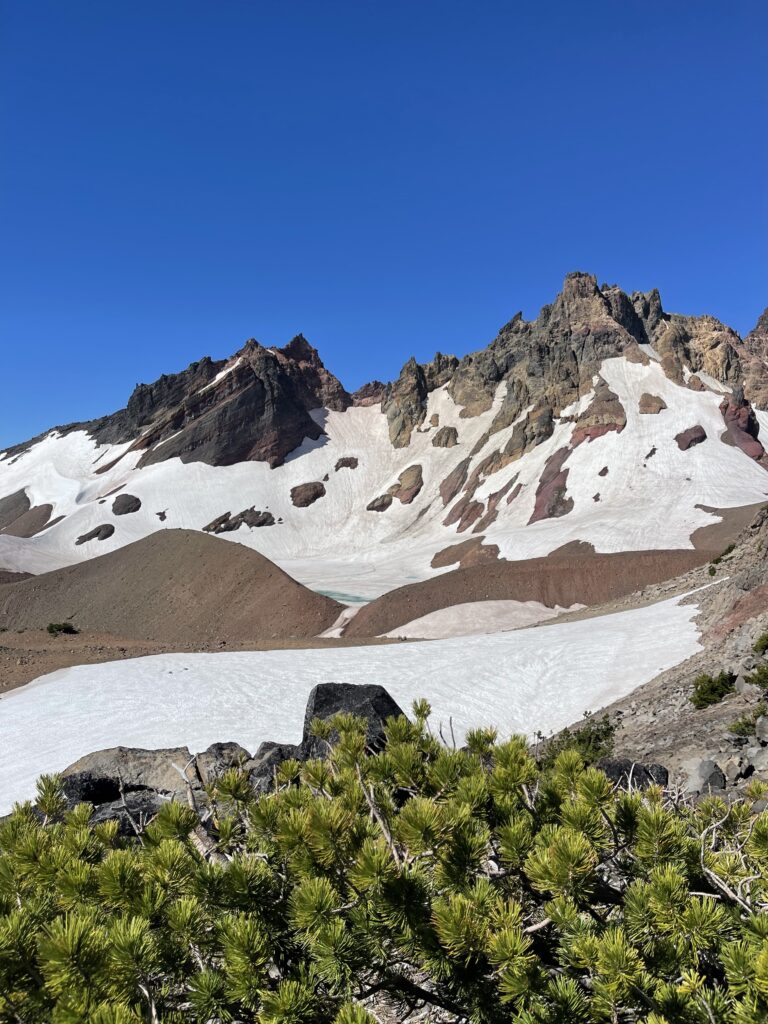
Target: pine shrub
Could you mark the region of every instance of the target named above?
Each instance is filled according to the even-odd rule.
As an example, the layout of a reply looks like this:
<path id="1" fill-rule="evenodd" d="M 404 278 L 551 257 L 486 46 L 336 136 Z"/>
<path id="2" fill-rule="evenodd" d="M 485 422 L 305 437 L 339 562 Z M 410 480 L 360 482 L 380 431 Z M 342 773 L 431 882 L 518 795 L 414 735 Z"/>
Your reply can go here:
<path id="1" fill-rule="evenodd" d="M 68 622 L 54 623 L 52 622 L 47 625 L 47 631 L 50 635 L 55 636 L 62 634 L 73 635 L 79 633 L 79 631 L 72 623 Z"/>
<path id="2" fill-rule="evenodd" d="M 698 709 L 702 709 L 719 702 L 726 696 L 734 691 L 735 675 L 729 672 L 722 671 L 716 676 L 704 674 L 699 675 L 694 681 L 694 689 L 689 701 Z"/>
<path id="3" fill-rule="evenodd" d="M 753 1024 L 768 1020 L 768 814 L 754 815 L 749 804 L 709 798 L 692 807 L 660 789 L 622 792 L 572 748 L 561 750 L 546 768 L 536 764 L 521 736 L 499 742 L 493 730 L 475 730 L 463 751 L 441 744 L 427 725 L 429 707 L 421 701 L 412 722 L 402 718 L 388 722 L 386 749 L 376 755 L 365 747 L 365 724 L 343 715 L 331 722 L 328 759 L 282 765 L 270 794 L 255 796 L 241 771 L 229 771 L 210 787 L 210 811 L 202 818 L 187 804 L 167 803 L 137 837 L 122 838 L 115 821 L 94 823 L 88 803 L 67 810 L 58 778 L 46 777 L 39 782 L 37 804 L 20 804 L 0 825 L 0 1021 L 28 1024 L 225 1024 L 377 1024 L 395 1006 L 399 1019 L 502 1024 Z"/>

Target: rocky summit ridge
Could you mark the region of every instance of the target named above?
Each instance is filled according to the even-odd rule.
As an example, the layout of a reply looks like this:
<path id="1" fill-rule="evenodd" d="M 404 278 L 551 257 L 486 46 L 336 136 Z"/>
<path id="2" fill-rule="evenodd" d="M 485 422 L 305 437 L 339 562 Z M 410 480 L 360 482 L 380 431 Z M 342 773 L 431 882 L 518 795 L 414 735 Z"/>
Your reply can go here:
<path id="1" fill-rule="evenodd" d="M 252 338 L 228 359 L 212 360 L 208 355 L 177 374 L 165 374 L 152 384 L 138 384 L 124 409 L 97 419 L 56 428 L 61 433 L 84 429 L 100 444 L 130 443 L 130 449 L 143 451 L 138 468 L 173 458 L 222 466 L 253 459 L 276 467 L 306 438 L 317 439 L 323 432 L 321 409 L 342 411 L 352 405 L 379 405 L 386 416 L 391 443 L 395 448 L 408 447 L 413 431 L 424 423 L 430 393 L 444 385 L 467 419 L 489 411 L 500 384 L 507 388 L 489 429 L 491 434 L 516 422 L 525 411 L 518 441 L 523 452 L 550 435 L 555 418 L 589 391 L 604 359 L 620 356 L 643 364 L 657 358 L 669 380 L 697 391 L 704 388 L 704 378 L 737 390 L 726 419 L 755 441 L 757 435 L 750 409 L 768 407 L 768 309 L 745 339 L 712 316 L 687 316 L 664 311 L 658 290 L 627 293 L 616 285 L 601 284 L 590 274 L 576 271 L 567 275 L 560 293 L 530 322 L 517 313 L 487 347 L 459 358 L 438 352 L 428 364 L 409 359 L 394 382 L 371 381 L 351 395 L 324 365 L 316 349 L 300 333 L 282 348 L 266 347 Z M 597 397 L 591 418 L 605 426 L 610 394 Z M 10 456 L 24 450 L 39 438 L 7 450 Z"/>

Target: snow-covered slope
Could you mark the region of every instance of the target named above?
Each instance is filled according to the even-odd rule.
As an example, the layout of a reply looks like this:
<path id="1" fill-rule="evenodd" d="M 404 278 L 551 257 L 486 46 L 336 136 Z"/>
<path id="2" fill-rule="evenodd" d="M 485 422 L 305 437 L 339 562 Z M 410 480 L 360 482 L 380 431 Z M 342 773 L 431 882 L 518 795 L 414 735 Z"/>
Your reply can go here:
<path id="1" fill-rule="evenodd" d="M 465 419 L 444 386 L 430 394 L 426 418 L 457 429 L 458 443 L 449 449 L 430 444 L 438 428 L 426 426 L 414 432 L 407 448 L 391 447 L 385 416 L 376 405 L 323 414 L 325 436 L 304 443 L 274 470 L 262 461 L 216 466 L 174 459 L 137 469 L 139 451 L 122 456 L 128 445 L 98 445 L 84 432 L 48 436 L 20 455 L 0 461 L 0 496 L 24 490 L 32 506 L 50 504 L 56 524 L 29 538 L 0 535 L 0 567 L 39 573 L 110 551 L 165 527 L 200 529 L 225 512 L 237 513 L 251 507 L 272 513 L 276 524 L 255 528 L 244 526 L 220 536 L 258 549 L 303 583 L 319 589 L 370 598 L 395 586 L 432 575 L 431 561 L 436 552 L 471 537 L 474 525 L 464 531 L 443 522 L 461 495 L 445 506 L 439 490 L 442 482 L 468 457 L 468 474 L 509 441 L 515 424 L 484 439 L 506 389 L 503 383 L 489 412 Z M 483 478 L 473 497 L 484 504 L 515 477 L 520 492 L 511 504 L 500 501 L 496 520 L 483 527 L 484 544 L 497 544 L 502 558 L 519 559 L 544 555 L 572 540 L 586 541 L 602 552 L 690 547 L 692 531 L 718 520 L 700 506 L 727 508 L 759 502 L 768 495 L 768 473 L 739 449 L 720 440 L 725 430 L 719 407 L 724 392 L 694 391 L 670 381 L 655 360 L 645 367 L 620 357 L 604 361 L 600 373 L 626 410 L 627 427 L 579 444 L 568 456 L 566 494 L 574 503 L 567 514 L 530 523 L 540 477 L 552 455 L 568 444 L 575 429 L 567 414 L 559 419 L 550 438 L 502 469 Z M 409 505 L 395 499 L 384 512 L 367 511 L 367 505 L 397 482 L 399 474 L 412 465 L 421 465 L 424 486 Z M 326 494 L 307 508 L 294 507 L 290 489 L 308 481 L 323 481 Z M 138 497 L 142 507 L 130 514 L 116 515 L 111 511 L 116 489 Z M 683 452 L 674 437 L 697 423 L 705 429 L 707 440 Z M 668 407 L 655 415 L 641 415 L 638 403 L 643 392 L 660 396 Z M 76 540 L 104 523 L 115 527 L 110 538 L 77 544 Z M 334 468 L 340 459 L 357 459 L 357 468 Z M 589 394 L 579 404 L 588 408 Z"/>
<path id="2" fill-rule="evenodd" d="M 395 383 L 363 389 L 356 405 L 301 336 L 282 349 L 267 349 L 251 341 L 229 361 L 193 363 L 185 372 L 137 388 L 124 410 L 76 429 L 64 428 L 0 456 L 0 568 L 38 573 L 102 554 L 164 528 L 212 529 L 223 537 L 257 549 L 303 583 L 354 602 L 484 557 L 520 560 L 546 555 L 570 541 L 593 545 L 598 552 L 691 548 L 694 531 L 720 521 L 712 510 L 752 505 L 768 497 L 768 456 L 763 450 L 768 414 L 759 410 L 768 389 L 768 367 L 761 348 L 710 318 L 664 314 L 657 292 L 628 295 L 585 274 L 568 275 L 561 294 L 531 323 L 515 317 L 486 349 L 460 360 L 440 355 L 423 367 L 410 360 Z"/>
<path id="3" fill-rule="evenodd" d="M 457 741 L 473 726 L 494 724 L 501 734 L 555 730 L 621 696 L 699 650 L 695 606 L 674 600 L 598 618 L 467 639 L 343 649 L 212 654 L 173 654 L 60 670 L 3 697 L 0 718 L 0 814 L 9 811 L 12 801 L 33 796 L 35 778 L 41 773 L 60 770 L 88 752 L 119 745 L 149 748 L 187 745 L 196 752 L 217 741 L 235 740 L 252 752 L 262 740 L 293 742 L 299 738 L 307 696 L 314 685 L 325 681 L 382 683 L 405 710 L 417 696 L 430 699 L 436 722 L 453 720 Z"/>

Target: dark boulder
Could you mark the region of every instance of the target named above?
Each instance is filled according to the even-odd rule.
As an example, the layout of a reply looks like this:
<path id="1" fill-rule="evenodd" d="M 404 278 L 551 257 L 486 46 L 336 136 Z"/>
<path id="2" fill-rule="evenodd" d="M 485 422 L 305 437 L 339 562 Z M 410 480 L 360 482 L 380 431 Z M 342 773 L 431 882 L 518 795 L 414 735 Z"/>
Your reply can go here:
<path id="1" fill-rule="evenodd" d="M 115 498 L 112 507 L 113 514 L 117 516 L 134 513 L 141 508 L 141 501 L 138 497 L 126 493 L 122 493 Z"/>
<path id="2" fill-rule="evenodd" d="M 703 427 L 697 424 L 679 433 L 674 437 L 681 451 L 685 451 L 703 442 L 707 439 L 707 435 Z"/>
<path id="3" fill-rule="evenodd" d="M 597 761 L 595 766 L 605 773 L 612 782 L 623 789 L 646 789 L 654 784 L 665 788 L 668 784 L 669 776 L 667 769 L 660 764 L 635 762 L 628 758 L 616 758 L 606 757 Z"/>
<path id="4" fill-rule="evenodd" d="M 326 720 L 341 712 L 364 718 L 367 723 L 367 744 L 377 750 L 383 747 L 386 720 L 391 717 L 399 717 L 405 714 L 383 686 L 375 684 L 353 684 L 329 682 L 315 686 L 309 696 L 305 715 L 303 736 L 300 746 L 300 759 L 322 756 L 326 751 L 326 746 L 311 735 L 310 727 L 315 718 Z"/>
<path id="5" fill-rule="evenodd" d="M 113 535 L 115 531 L 114 525 L 110 524 L 103 524 L 96 527 L 87 533 L 80 536 L 76 539 L 76 545 L 81 545 L 92 540 L 97 540 L 102 541 L 107 539 Z"/>
<path id="6" fill-rule="evenodd" d="M 393 496 L 390 494 L 384 494 L 373 499 L 366 507 L 366 511 L 379 512 L 384 512 L 390 507 L 393 501 Z"/>

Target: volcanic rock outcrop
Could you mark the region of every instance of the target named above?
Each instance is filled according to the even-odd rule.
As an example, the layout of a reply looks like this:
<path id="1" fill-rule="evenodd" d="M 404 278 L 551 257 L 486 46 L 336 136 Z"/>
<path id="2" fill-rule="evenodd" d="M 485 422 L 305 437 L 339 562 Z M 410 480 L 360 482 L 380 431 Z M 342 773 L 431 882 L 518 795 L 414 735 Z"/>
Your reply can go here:
<path id="1" fill-rule="evenodd" d="M 291 501 L 295 507 L 303 508 L 309 506 L 325 495 L 326 491 L 324 484 L 320 481 L 313 481 L 294 486 L 291 490 Z"/>
<path id="2" fill-rule="evenodd" d="M 736 387 L 731 394 L 725 397 L 720 407 L 731 441 L 749 456 L 764 465 L 768 465 L 768 458 L 762 444 L 758 438 L 759 432 L 759 424 L 751 404 L 745 399 L 742 387 Z"/>
<path id="3" fill-rule="evenodd" d="M 275 518 L 271 512 L 258 510 L 254 506 L 241 512 L 234 516 L 228 511 L 203 527 L 203 531 L 207 533 L 219 534 L 238 530 L 243 524 L 251 528 L 258 528 L 275 525 Z"/>

